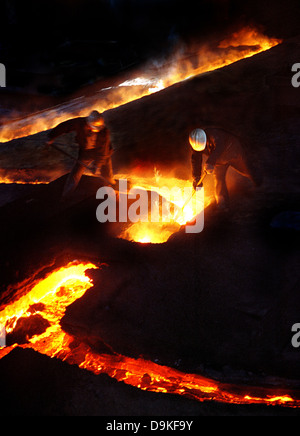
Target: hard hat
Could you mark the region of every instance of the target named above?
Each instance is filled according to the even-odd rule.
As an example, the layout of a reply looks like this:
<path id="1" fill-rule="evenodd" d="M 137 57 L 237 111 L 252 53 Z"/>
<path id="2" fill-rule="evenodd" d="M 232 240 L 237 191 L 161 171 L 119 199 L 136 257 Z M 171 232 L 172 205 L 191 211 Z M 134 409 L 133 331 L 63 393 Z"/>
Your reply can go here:
<path id="1" fill-rule="evenodd" d="M 88 115 L 87 122 L 89 126 L 93 132 L 99 132 L 104 124 L 104 119 L 102 115 L 97 111 L 93 111 L 89 116 Z"/>
<path id="2" fill-rule="evenodd" d="M 200 152 L 205 150 L 207 143 L 207 136 L 204 130 L 200 129 L 195 129 L 195 130 L 191 132 L 189 139 L 191 145 L 194 150 Z"/>

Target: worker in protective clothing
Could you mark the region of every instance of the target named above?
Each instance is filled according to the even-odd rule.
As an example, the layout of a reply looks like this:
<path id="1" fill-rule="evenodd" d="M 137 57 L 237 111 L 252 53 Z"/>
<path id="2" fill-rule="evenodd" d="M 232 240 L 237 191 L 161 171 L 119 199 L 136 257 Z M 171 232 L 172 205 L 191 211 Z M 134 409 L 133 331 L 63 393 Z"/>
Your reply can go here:
<path id="1" fill-rule="evenodd" d="M 255 172 L 250 166 L 242 146 L 239 138 L 233 134 L 219 128 L 206 128 L 205 130 L 201 129 L 197 129 L 191 132 L 189 140 L 193 150 L 192 157 L 192 165 L 195 190 L 204 173 L 213 174 L 215 181 L 215 195 L 217 204 L 221 209 L 225 209 L 229 207 L 229 194 L 226 182 L 226 175 L 230 166 L 242 175 L 250 179 L 255 185 L 259 186 L 261 182 Z M 204 155 L 208 156 L 205 166 L 203 162 Z"/>
<path id="2" fill-rule="evenodd" d="M 79 146 L 78 160 L 74 166 L 67 180 L 63 194 L 63 198 L 75 191 L 87 166 L 92 169 L 95 174 L 100 171 L 102 176 L 111 184 L 115 185 L 111 159 L 113 152 L 110 139 L 110 134 L 108 129 L 105 125 L 103 115 L 94 110 L 88 117 L 76 118 L 62 123 L 53 129 L 48 136 L 49 140 L 48 145 L 52 144 L 56 138 L 64 134 L 72 132 L 76 132 L 76 140 Z"/>

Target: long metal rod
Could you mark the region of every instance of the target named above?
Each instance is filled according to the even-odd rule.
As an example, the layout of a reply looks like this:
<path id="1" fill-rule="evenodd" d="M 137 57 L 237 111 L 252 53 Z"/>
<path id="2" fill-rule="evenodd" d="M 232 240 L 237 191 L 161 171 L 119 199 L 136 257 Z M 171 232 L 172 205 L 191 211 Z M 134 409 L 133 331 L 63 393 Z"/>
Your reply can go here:
<path id="1" fill-rule="evenodd" d="M 197 189 L 203 182 L 207 175 L 207 172 L 205 171 L 201 178 L 201 179 L 194 190 L 193 191 L 193 192 L 186 202 L 185 203 L 183 207 L 182 208 L 183 211 L 185 208 L 189 203 L 192 199 L 195 194 Z"/>

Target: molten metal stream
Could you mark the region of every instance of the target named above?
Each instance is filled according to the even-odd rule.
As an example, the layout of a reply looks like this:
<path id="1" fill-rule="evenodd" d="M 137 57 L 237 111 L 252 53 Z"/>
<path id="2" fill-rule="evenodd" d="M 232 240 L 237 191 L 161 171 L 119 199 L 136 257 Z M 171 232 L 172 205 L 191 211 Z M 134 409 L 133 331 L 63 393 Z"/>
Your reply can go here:
<path id="1" fill-rule="evenodd" d="M 123 239 L 140 243 L 148 243 L 159 244 L 167 242 L 171 235 L 179 231 L 181 227 L 189 223 L 209 205 L 211 201 L 211 197 L 207 195 L 204 201 L 204 196 L 198 195 L 193 197 L 187 205 L 183 208 L 192 191 L 192 180 L 185 180 L 164 176 L 155 168 L 153 177 L 143 177 L 132 175 L 118 175 L 117 178 L 122 179 L 130 179 L 132 189 L 144 190 L 152 194 L 157 194 L 157 208 L 160 203 L 159 195 L 163 201 L 169 201 L 172 207 L 168 208 L 161 207 L 161 211 L 159 211 L 159 219 L 153 222 L 148 215 L 148 222 L 144 222 L 140 221 L 130 225 L 120 236 Z"/>
<path id="2" fill-rule="evenodd" d="M 53 358 L 58 358 L 71 364 L 75 364 L 95 374 L 105 373 L 114 378 L 143 390 L 157 392 L 177 394 L 200 401 L 214 400 L 220 402 L 235 404 L 255 404 L 278 405 L 294 408 L 300 408 L 300 399 L 296 399 L 285 393 L 270 389 L 225 385 L 198 375 L 185 374 L 171 368 L 158 365 L 152 362 L 141 359 L 134 359 L 119 355 L 101 355 L 94 352 L 84 342 L 75 347 L 74 338 L 63 331 L 60 325 L 60 321 L 64 315 L 66 308 L 76 300 L 81 297 L 93 286 L 91 280 L 85 274 L 86 270 L 98 268 L 93 264 L 74 262 L 50 274 L 43 280 L 33 283 L 30 292 L 5 307 L 0 313 L 0 323 L 5 326 L 7 334 L 13 334 L 22 321 L 37 316 L 47 321 L 48 326 L 43 333 L 35 335 L 27 335 L 27 343 L 22 345 L 15 344 L 6 348 L 0 348 L 0 359 L 7 355 L 15 348 L 19 346 L 24 349 L 29 348 Z"/>
<path id="3" fill-rule="evenodd" d="M 169 58 L 159 62 L 153 62 L 145 66 L 142 72 L 138 72 L 128 79 L 121 83 L 95 91 L 95 95 L 91 97 L 83 96 L 60 105 L 1 126 L 0 131 L 0 142 L 5 142 L 51 129 L 60 123 L 69 119 L 80 116 L 87 116 L 92 109 L 102 112 L 112 109 L 162 90 L 170 86 L 201 74 L 221 68 L 268 50 L 281 43 L 283 41 L 263 35 L 258 29 L 246 27 L 213 46 L 209 45 L 198 47 L 182 47 Z"/>

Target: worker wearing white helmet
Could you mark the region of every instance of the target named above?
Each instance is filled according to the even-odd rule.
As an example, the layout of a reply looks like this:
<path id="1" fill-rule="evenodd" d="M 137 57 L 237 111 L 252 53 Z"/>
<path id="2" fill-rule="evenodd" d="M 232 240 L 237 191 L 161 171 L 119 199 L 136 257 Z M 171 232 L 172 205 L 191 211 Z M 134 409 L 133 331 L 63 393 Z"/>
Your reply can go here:
<path id="1" fill-rule="evenodd" d="M 115 182 L 113 175 L 112 163 L 111 159 L 113 152 L 111 144 L 109 131 L 105 124 L 104 116 L 97 111 L 92 111 L 89 116 L 72 119 L 60 124 L 49 133 L 49 139 L 48 144 L 51 145 L 57 137 L 70 132 L 76 132 L 76 141 L 79 147 L 78 160 L 72 170 L 66 183 L 63 195 L 65 197 L 72 193 L 78 185 L 87 167 L 94 168 L 95 173 L 99 170 L 102 176 L 113 185 Z"/>
<path id="2" fill-rule="evenodd" d="M 104 118 L 102 114 L 101 114 L 97 111 L 93 111 L 87 118 L 87 123 L 89 127 L 92 132 L 96 133 L 100 132 L 100 131 L 105 124 Z"/>
<path id="3" fill-rule="evenodd" d="M 250 168 L 250 166 L 242 146 L 239 138 L 223 129 L 217 128 L 207 128 L 203 129 L 199 128 L 192 131 L 189 137 L 190 144 L 193 150 L 192 157 L 192 164 L 194 183 L 194 188 L 196 189 L 204 173 L 213 175 L 215 180 L 215 195 L 217 204 L 221 208 L 229 208 L 229 195 L 226 180 L 226 175 L 230 166 L 236 170 L 237 172 L 253 181 L 256 185 L 260 185 L 261 182 L 258 177 L 254 168 Z M 203 164 L 203 155 L 209 156 L 204 166 Z"/>
<path id="4" fill-rule="evenodd" d="M 206 132 L 202 129 L 196 129 L 192 131 L 189 138 L 190 142 L 191 145 L 194 151 L 201 152 L 205 150 L 207 143 L 207 137 Z"/>

